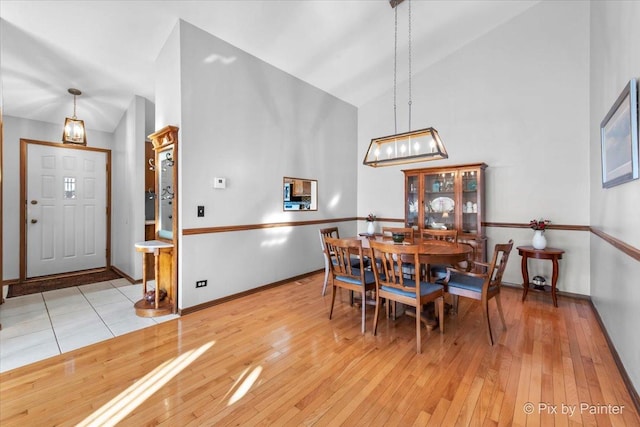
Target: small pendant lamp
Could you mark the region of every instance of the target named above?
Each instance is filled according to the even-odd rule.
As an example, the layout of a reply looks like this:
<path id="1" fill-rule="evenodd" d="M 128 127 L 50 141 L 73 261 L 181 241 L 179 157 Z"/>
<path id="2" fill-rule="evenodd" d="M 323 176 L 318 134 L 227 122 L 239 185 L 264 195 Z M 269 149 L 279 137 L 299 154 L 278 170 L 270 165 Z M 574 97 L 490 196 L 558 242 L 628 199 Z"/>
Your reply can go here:
<path id="1" fill-rule="evenodd" d="M 73 88 L 69 88 L 68 92 L 73 95 L 74 99 L 73 115 L 71 118 L 67 117 L 65 121 L 62 139 L 62 143 L 69 143 L 82 145 L 86 145 L 86 135 L 84 121 L 76 118 L 76 96 L 83 94 L 80 90 Z"/>

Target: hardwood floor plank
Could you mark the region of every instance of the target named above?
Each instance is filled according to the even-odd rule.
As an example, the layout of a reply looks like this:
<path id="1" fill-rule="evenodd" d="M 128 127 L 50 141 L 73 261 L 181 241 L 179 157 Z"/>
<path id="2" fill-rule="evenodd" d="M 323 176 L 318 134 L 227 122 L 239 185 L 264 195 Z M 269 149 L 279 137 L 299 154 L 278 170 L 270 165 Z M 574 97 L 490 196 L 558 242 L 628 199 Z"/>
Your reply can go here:
<path id="1" fill-rule="evenodd" d="M 479 303 L 461 298 L 458 314 L 445 316 L 445 333 L 424 330 L 422 354 L 415 354 L 415 319 L 401 316 L 394 320 L 381 317 L 377 336 L 372 336 L 373 309 L 367 310 L 367 334 L 360 334 L 360 308 L 349 305 L 347 293 L 338 294 L 333 319 L 328 319 L 330 296 L 321 298 L 322 273 L 195 312 L 176 319 L 0 374 L 0 426 L 54 425 L 75 426 L 123 394 L 141 393 L 140 401 L 121 400 L 132 409 L 121 413 L 123 426 L 156 425 L 307 425 L 311 426 L 358 425 L 376 426 L 437 425 L 520 426 L 640 425 L 640 420 L 588 301 L 562 297 L 556 309 L 545 295 L 529 295 L 525 303 L 521 303 L 521 289 L 503 289 L 502 298 L 507 330 L 503 331 L 493 304 L 489 305 L 496 345 L 488 345 Z M 576 408 L 573 414 L 539 412 L 539 403 Z M 172 366 L 172 372 L 166 371 L 147 383 L 144 378 L 164 366 Z M 603 413 L 602 405 L 625 406 L 620 413 Z M 579 411 L 581 402 L 596 405 L 600 412 Z M 526 414 L 524 404 L 530 400 L 537 413 Z"/>

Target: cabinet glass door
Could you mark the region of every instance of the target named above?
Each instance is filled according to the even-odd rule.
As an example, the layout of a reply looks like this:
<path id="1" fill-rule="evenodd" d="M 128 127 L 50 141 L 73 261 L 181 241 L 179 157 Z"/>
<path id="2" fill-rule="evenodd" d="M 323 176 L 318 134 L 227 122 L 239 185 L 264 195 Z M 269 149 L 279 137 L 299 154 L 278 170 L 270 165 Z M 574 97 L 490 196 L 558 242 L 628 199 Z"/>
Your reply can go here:
<path id="1" fill-rule="evenodd" d="M 477 172 L 473 170 L 469 171 L 462 171 L 462 215 L 463 219 L 462 228 L 462 232 L 475 234 L 478 233 L 478 203 Z"/>
<path id="2" fill-rule="evenodd" d="M 406 227 L 419 227 L 419 221 L 418 219 L 419 215 L 419 185 L 418 176 L 407 176 L 406 189 L 407 198 L 406 203 L 406 211 L 405 215 L 406 221 Z"/>
<path id="3" fill-rule="evenodd" d="M 456 172 L 449 172 L 445 173 L 424 174 L 424 216 L 422 226 L 423 228 L 442 229 L 456 229 L 456 211 L 458 208 L 455 201 L 455 188 Z"/>

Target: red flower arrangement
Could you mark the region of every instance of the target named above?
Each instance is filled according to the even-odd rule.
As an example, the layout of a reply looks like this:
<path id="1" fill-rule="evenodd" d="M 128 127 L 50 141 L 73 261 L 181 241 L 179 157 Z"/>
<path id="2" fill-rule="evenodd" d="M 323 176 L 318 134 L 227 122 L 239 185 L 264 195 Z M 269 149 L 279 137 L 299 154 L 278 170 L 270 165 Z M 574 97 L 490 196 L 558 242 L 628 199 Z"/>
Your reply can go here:
<path id="1" fill-rule="evenodd" d="M 535 219 L 530 221 L 529 226 L 534 230 L 539 231 L 537 230 L 544 232 L 547 227 L 551 222 L 551 221 L 543 219 L 535 220 Z"/>
<path id="2" fill-rule="evenodd" d="M 367 222 L 374 222 L 376 220 L 376 216 L 372 213 L 369 213 L 369 214 L 366 219 Z"/>

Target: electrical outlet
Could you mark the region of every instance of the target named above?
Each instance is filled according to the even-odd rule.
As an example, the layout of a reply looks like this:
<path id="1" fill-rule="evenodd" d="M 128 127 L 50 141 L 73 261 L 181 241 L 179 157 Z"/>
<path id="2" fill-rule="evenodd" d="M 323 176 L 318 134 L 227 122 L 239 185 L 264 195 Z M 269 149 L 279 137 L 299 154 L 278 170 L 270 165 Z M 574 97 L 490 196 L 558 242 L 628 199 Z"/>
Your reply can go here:
<path id="1" fill-rule="evenodd" d="M 206 287 L 207 285 L 207 280 L 199 280 L 201 281 L 196 281 L 196 288 Z"/>
<path id="2" fill-rule="evenodd" d="M 203 206 L 197 206 L 197 217 L 204 217 L 205 215 L 205 207 Z"/>

